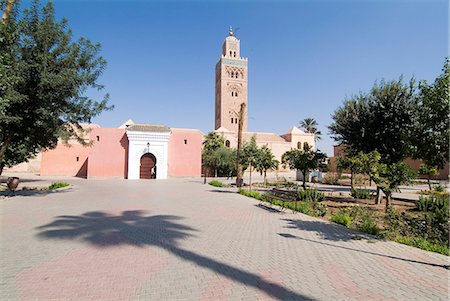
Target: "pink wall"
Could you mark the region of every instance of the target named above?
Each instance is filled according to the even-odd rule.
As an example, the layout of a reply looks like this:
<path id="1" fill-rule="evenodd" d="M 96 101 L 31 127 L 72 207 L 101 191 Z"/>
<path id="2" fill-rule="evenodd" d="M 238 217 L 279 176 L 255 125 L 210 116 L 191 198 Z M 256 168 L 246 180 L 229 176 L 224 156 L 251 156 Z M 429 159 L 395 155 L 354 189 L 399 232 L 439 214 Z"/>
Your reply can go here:
<path id="1" fill-rule="evenodd" d="M 42 157 L 40 173 L 42 175 L 65 175 L 82 177 L 86 177 L 87 175 L 88 156 L 91 148 L 80 145 L 77 141 L 70 141 L 70 147 L 60 143 L 53 149 L 42 152 Z"/>
<path id="2" fill-rule="evenodd" d="M 124 129 L 106 128 L 96 128 L 90 134 L 90 139 L 95 142 L 89 154 L 88 167 L 88 177 L 115 177 L 126 178 L 127 174 L 128 140 Z"/>
<path id="3" fill-rule="evenodd" d="M 201 155 L 202 149 L 203 133 L 198 130 L 190 129 L 179 129 L 171 128 L 171 136 L 169 140 L 168 161 L 168 172 L 169 176 L 177 177 L 188 176 L 201 176 Z"/>

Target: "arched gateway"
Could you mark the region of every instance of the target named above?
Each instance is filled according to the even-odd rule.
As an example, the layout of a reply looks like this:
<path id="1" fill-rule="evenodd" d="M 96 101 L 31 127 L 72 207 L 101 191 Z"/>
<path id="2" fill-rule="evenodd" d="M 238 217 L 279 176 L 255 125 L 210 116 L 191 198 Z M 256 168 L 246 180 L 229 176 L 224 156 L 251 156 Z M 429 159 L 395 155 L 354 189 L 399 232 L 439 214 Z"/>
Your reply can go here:
<path id="1" fill-rule="evenodd" d="M 156 158 L 153 154 L 149 153 L 145 153 L 140 159 L 140 179 L 156 179 Z"/>
<path id="2" fill-rule="evenodd" d="M 140 124 L 133 124 L 126 127 L 126 132 L 128 139 L 128 179 L 166 179 L 168 171 L 168 142 L 172 131 L 167 127 L 162 125 Z"/>

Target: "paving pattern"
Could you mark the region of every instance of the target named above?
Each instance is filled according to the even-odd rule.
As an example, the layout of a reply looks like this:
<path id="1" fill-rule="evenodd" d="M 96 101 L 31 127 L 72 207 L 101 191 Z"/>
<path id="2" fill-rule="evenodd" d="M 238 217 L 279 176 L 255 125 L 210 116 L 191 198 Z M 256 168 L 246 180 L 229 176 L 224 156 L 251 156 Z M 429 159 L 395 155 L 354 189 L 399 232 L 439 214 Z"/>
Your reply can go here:
<path id="1" fill-rule="evenodd" d="M 368 238 L 353 240 L 355 233 L 343 227 L 300 214 L 274 213 L 259 207 L 256 200 L 207 185 L 195 179 L 137 181 L 117 180 L 71 180 L 73 187 L 60 192 L 21 196 L 0 200 L 1 219 L 0 300 L 449 300 L 449 270 L 443 266 L 450 264 L 448 257 L 392 242 Z"/>

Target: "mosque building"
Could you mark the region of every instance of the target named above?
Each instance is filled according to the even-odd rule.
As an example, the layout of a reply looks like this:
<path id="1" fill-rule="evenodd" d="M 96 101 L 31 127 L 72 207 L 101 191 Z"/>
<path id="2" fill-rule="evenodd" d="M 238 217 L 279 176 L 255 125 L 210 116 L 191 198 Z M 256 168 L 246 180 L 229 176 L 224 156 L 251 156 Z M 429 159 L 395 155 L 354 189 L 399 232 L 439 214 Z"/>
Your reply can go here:
<path id="1" fill-rule="evenodd" d="M 54 149 L 46 150 L 37 155 L 34 159 L 5 170 L 5 172 L 34 172 L 43 175 L 60 175 L 90 178 L 163 179 L 170 177 L 201 177 L 201 157 L 204 135 L 199 129 L 171 128 L 164 125 L 144 124 L 138 124 L 129 120 L 117 128 L 103 128 L 95 124 L 87 124 L 82 126 L 89 129 L 85 139 L 91 142 L 89 146 L 80 145 L 76 140 L 69 141 L 69 145 L 59 142 Z M 237 148 L 237 139 L 239 119 L 238 113 L 242 103 L 248 104 L 248 59 L 241 57 L 240 48 L 240 41 L 234 35 L 230 26 L 229 34 L 223 43 L 222 52 L 216 67 L 215 96 L 215 132 L 223 136 L 227 147 Z M 307 145 L 315 147 L 314 135 L 302 131 L 295 126 L 283 135 L 278 135 L 274 133 L 248 132 L 248 114 L 246 110 L 243 116 L 243 141 L 249 141 L 254 136 L 259 146 L 266 145 L 271 149 L 276 159 L 280 160 L 283 153 L 293 148 L 303 148 Z"/>

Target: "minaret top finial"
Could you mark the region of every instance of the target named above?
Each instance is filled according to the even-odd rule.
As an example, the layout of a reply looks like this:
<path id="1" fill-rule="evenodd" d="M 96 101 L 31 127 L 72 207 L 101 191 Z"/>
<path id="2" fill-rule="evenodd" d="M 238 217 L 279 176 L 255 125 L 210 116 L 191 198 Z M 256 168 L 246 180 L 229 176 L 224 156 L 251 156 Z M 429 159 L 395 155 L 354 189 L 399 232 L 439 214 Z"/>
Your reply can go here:
<path id="1" fill-rule="evenodd" d="M 233 36 L 232 26 L 230 24 L 229 32 L 229 36 Z"/>

